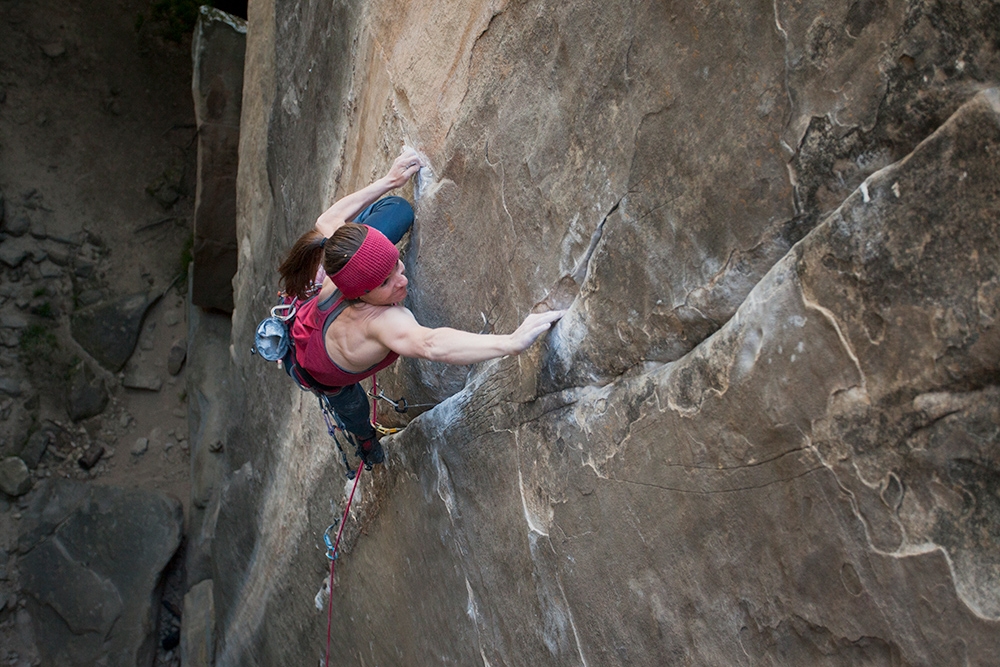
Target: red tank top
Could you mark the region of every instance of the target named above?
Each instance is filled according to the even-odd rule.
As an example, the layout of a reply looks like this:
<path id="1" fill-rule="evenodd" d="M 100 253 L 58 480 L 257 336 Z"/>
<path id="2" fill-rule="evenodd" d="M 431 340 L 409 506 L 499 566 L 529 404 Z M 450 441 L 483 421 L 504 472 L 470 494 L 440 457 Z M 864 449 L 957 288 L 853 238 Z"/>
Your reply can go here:
<path id="1" fill-rule="evenodd" d="M 349 304 L 337 291 L 320 304 L 318 296 L 298 304 L 296 314 L 291 329 L 291 334 L 294 342 L 296 362 L 310 374 L 316 381 L 328 387 L 337 388 L 351 385 L 371 376 L 392 364 L 400 355 L 391 351 L 382 361 L 359 373 L 347 371 L 339 367 L 330 357 L 325 346 L 325 334 L 330 325 Z"/>

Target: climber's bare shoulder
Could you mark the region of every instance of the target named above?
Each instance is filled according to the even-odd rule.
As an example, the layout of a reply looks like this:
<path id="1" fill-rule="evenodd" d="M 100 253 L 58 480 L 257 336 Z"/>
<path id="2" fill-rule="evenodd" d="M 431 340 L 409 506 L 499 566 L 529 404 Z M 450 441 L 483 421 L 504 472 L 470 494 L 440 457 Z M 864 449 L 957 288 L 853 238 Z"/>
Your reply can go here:
<path id="1" fill-rule="evenodd" d="M 365 315 L 365 327 L 368 337 L 377 341 L 388 349 L 404 357 L 421 357 L 427 338 L 433 330 L 419 324 L 410 310 L 400 305 L 390 306 L 369 306 Z"/>

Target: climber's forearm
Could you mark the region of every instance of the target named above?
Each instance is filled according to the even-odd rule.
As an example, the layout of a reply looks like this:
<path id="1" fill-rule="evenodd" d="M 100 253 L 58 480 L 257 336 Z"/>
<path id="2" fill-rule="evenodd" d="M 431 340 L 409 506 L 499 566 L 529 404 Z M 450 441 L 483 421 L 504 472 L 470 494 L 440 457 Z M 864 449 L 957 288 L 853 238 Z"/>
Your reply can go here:
<path id="1" fill-rule="evenodd" d="M 457 365 L 467 365 L 512 354 L 519 352 L 511 335 L 476 334 L 446 327 L 427 330 L 427 334 L 421 342 L 417 357 Z"/>
<path id="2" fill-rule="evenodd" d="M 316 221 L 316 229 L 325 236 L 329 237 L 341 226 L 346 222 L 355 218 L 367 207 L 391 190 L 396 187 L 387 177 L 383 177 L 362 189 L 344 197 L 338 200 L 325 211 Z"/>
<path id="3" fill-rule="evenodd" d="M 421 159 L 412 148 L 404 148 L 389 169 L 386 175 L 364 188 L 338 200 L 316 220 L 316 229 L 329 238 L 345 222 L 353 220 L 366 208 L 388 192 L 403 185 L 418 171 L 422 164 Z"/>
<path id="4" fill-rule="evenodd" d="M 408 309 L 399 306 L 385 309 L 369 324 L 372 337 L 401 356 L 425 359 L 459 365 L 471 364 L 524 351 L 557 320 L 563 315 L 565 311 L 551 311 L 528 315 L 519 327 L 510 335 L 476 334 L 447 327 L 429 328 L 419 324 Z"/>

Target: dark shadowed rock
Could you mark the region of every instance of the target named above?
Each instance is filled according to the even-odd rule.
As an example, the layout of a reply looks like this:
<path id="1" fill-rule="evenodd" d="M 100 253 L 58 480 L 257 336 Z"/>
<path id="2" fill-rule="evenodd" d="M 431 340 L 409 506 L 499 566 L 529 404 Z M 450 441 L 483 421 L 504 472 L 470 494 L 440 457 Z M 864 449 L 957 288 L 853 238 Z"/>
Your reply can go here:
<path id="1" fill-rule="evenodd" d="M 123 380 L 123 386 L 132 389 L 137 389 L 156 392 L 160 390 L 162 386 L 162 380 L 154 370 L 141 368 L 129 368 L 125 373 Z"/>
<path id="2" fill-rule="evenodd" d="M 110 301 L 97 303 L 74 312 L 71 317 L 71 331 L 75 340 L 104 367 L 113 372 L 119 372 L 131 356 L 137 342 L 145 314 L 154 300 L 150 293 L 136 293 Z"/>
<path id="3" fill-rule="evenodd" d="M 26 464 L 31 469 L 35 469 L 38 465 L 41 459 L 52 440 L 52 432 L 45 430 L 40 430 L 35 432 L 29 437 L 27 442 L 22 449 L 19 456 Z"/>
<path id="4" fill-rule="evenodd" d="M 198 178 L 194 217 L 193 276 L 192 298 L 195 305 L 229 312 L 233 310 L 232 281 L 237 265 L 236 220 L 236 184 L 246 31 L 246 21 L 206 6 L 201 9 L 193 40 L 193 89 L 198 132 Z"/>
<path id="5" fill-rule="evenodd" d="M 66 48 L 64 43 L 60 41 L 55 41 L 53 42 L 48 42 L 40 45 L 41 49 L 46 56 L 53 59 L 60 57 L 66 53 Z"/>
<path id="6" fill-rule="evenodd" d="M 100 664 L 131 665 L 152 664 L 155 649 L 152 632 L 161 597 L 157 588 L 162 572 L 180 543 L 182 524 L 181 504 L 160 493 L 80 484 L 65 480 L 45 482 L 22 519 L 20 570 L 23 589 L 28 598 L 44 664 Z"/>
<path id="7" fill-rule="evenodd" d="M 186 339 L 178 339 L 173 342 L 168 353 L 167 366 L 168 372 L 172 375 L 177 375 L 181 370 L 185 362 L 187 351 L 187 343 Z"/>
<path id="8" fill-rule="evenodd" d="M 21 211 L 3 219 L 3 224 L 0 230 L 16 237 L 21 237 L 31 228 L 32 224 L 31 220 L 25 212 Z"/>
<path id="9" fill-rule="evenodd" d="M 21 395 L 21 384 L 17 379 L 9 377 L 0 377 L 0 394 L 1 394 L 17 398 Z"/>
<path id="10" fill-rule="evenodd" d="M 67 406 L 67 412 L 72 421 L 79 421 L 100 414 L 106 407 L 109 397 L 107 389 L 102 378 L 96 375 L 86 362 L 81 362 L 70 371 Z"/>
<path id="11" fill-rule="evenodd" d="M 23 238 L 8 238 L 0 243 L 0 262 L 10 268 L 17 268 L 29 255 L 33 246 L 33 240 Z"/>
<path id="12" fill-rule="evenodd" d="M 0 491 L 11 496 L 20 496 L 27 492 L 31 487 L 31 480 L 27 465 L 20 457 L 8 457 L 0 460 Z"/>

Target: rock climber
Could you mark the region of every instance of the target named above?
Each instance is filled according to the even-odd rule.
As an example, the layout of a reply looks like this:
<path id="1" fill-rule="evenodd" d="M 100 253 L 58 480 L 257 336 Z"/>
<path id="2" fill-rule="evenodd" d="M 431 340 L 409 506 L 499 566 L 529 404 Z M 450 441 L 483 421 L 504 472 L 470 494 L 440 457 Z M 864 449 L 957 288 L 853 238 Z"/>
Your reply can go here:
<path id="1" fill-rule="evenodd" d="M 404 148 L 383 178 L 338 200 L 317 219 L 315 226 L 298 239 L 279 268 L 284 293 L 300 300 L 291 330 L 297 366 L 315 381 L 312 389 L 324 392 L 345 428 L 356 438 L 362 460 L 368 465 L 381 463 L 385 456 L 370 420 L 366 393 L 358 383 L 393 363 L 400 356 L 463 365 L 523 352 L 565 313 L 558 310 L 529 314 L 514 332 L 506 335 L 476 334 L 445 327 L 425 328 L 402 303 L 407 294 L 407 279 L 396 245 L 414 221 L 414 210 L 405 199 L 385 194 L 405 184 L 424 164 L 413 149 Z"/>

